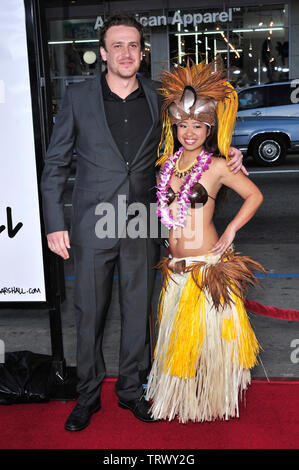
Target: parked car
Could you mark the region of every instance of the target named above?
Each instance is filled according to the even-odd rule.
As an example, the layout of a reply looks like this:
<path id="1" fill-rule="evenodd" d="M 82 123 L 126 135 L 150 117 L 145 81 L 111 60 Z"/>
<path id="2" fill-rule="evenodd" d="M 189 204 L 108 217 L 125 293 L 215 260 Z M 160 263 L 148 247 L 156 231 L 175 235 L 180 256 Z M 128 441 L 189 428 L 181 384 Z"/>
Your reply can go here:
<path id="1" fill-rule="evenodd" d="M 251 155 L 258 164 L 265 166 L 272 166 L 281 164 L 290 150 L 299 150 L 299 117 L 281 117 L 273 116 L 261 117 L 243 116 L 237 118 L 236 124 L 233 135 L 232 146 L 239 148 L 245 156 Z"/>
<path id="2" fill-rule="evenodd" d="M 299 116 L 299 80 L 290 80 L 290 81 L 270 83 L 247 87 L 242 89 L 238 92 L 239 103 L 238 116 Z"/>

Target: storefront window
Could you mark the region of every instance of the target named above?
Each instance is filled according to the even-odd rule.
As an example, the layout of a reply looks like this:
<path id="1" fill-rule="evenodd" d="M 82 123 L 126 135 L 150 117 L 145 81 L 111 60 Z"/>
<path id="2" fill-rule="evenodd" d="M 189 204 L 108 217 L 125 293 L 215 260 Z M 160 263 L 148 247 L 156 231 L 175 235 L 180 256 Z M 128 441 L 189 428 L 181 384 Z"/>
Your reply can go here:
<path id="1" fill-rule="evenodd" d="M 279 80 L 288 79 L 289 73 L 288 40 L 288 6 L 284 4 L 259 6 L 245 6 L 223 10 L 221 7 L 202 10 L 198 8 L 174 10 L 161 9 L 132 12 L 145 28 L 145 52 L 140 71 L 144 75 L 149 78 L 158 79 L 163 69 L 174 63 L 185 63 L 186 57 L 191 57 L 196 64 L 203 60 L 208 62 L 220 55 L 229 71 L 229 78 L 238 89 L 250 84 L 256 84 Z M 59 109 L 64 90 L 69 83 L 93 78 L 101 72 L 103 67 L 99 52 L 99 29 L 105 16 L 104 2 L 82 0 L 67 3 L 77 5 L 78 10 L 61 8 L 62 16 L 56 16 L 51 2 L 47 2 L 46 14 L 48 37 L 48 46 L 54 110 Z M 58 3 L 64 5 L 63 0 Z M 81 11 L 87 16 L 82 16 Z"/>
<path id="2" fill-rule="evenodd" d="M 61 100 L 66 86 L 70 83 L 86 79 L 91 78 L 100 71 L 101 67 L 98 51 L 98 38 L 96 30 L 94 30 L 94 19 L 72 19 L 68 20 L 59 20 L 49 21 L 48 26 L 48 44 L 51 82 L 52 86 L 53 107 L 56 112 L 59 109 Z"/>
<path id="3" fill-rule="evenodd" d="M 169 27 L 170 61 L 184 63 L 188 55 L 194 62 L 198 63 L 203 60 L 208 62 L 220 54 L 226 67 L 229 67 L 229 79 L 239 88 L 247 85 L 287 79 L 289 74 L 288 51 L 288 6 L 280 3 L 280 5 L 232 8 L 222 11 L 218 9 L 212 9 L 208 11 L 192 10 L 181 10 L 170 12 L 169 16 L 173 19 Z"/>

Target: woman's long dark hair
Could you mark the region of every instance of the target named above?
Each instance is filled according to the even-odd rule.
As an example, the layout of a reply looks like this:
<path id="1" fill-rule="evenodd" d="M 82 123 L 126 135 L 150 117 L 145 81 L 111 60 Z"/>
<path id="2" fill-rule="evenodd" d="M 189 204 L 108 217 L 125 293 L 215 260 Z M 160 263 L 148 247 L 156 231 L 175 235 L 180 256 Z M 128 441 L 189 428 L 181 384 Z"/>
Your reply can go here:
<path id="1" fill-rule="evenodd" d="M 217 141 L 217 134 L 218 130 L 217 121 L 216 119 L 216 124 L 211 127 L 211 131 L 204 144 L 204 147 L 206 151 L 213 154 L 213 156 L 221 158 L 226 158 L 220 154 Z M 215 205 L 215 209 L 218 211 L 227 198 L 227 186 L 222 185 L 216 197 Z M 181 143 L 179 141 L 177 137 L 177 128 L 175 124 L 172 126 L 172 130 L 174 139 L 174 153 L 181 147 Z"/>

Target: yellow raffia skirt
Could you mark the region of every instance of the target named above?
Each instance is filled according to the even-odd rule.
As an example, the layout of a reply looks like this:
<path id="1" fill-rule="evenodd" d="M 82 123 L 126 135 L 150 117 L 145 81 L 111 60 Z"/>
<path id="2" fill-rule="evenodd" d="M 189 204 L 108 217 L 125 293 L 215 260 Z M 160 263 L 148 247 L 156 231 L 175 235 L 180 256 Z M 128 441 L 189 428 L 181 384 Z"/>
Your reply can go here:
<path id="1" fill-rule="evenodd" d="M 238 255 L 230 248 L 224 255 L 207 254 L 202 256 L 183 258 L 164 258 L 158 265 L 162 272 L 164 280 L 160 298 L 159 317 L 159 332 L 154 354 L 154 358 L 147 386 L 146 399 L 152 401 L 151 413 L 154 418 L 171 420 L 177 417 L 181 423 L 185 423 L 190 420 L 196 422 L 226 419 L 239 416 L 239 396 L 247 387 L 251 380 L 250 369 L 257 364 L 257 357 L 260 347 L 250 323 L 242 300 L 247 286 L 257 282 L 252 270 L 265 271 L 263 267 L 248 257 Z"/>

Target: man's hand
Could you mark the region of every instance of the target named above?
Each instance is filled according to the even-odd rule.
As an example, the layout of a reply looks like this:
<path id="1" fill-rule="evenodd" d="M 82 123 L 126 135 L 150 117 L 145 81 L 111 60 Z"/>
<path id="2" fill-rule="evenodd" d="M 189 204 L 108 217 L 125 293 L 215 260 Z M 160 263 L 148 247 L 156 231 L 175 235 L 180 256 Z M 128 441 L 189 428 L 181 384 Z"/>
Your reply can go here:
<path id="1" fill-rule="evenodd" d="M 238 149 L 233 147 L 230 147 L 229 151 L 229 155 L 230 159 L 227 165 L 230 166 L 231 171 L 236 174 L 237 173 L 241 170 L 247 177 L 249 174 L 246 169 L 243 165 L 243 156 L 242 152 Z"/>
<path id="2" fill-rule="evenodd" d="M 69 254 L 67 250 L 68 249 L 70 249 L 70 244 L 68 231 L 56 231 L 58 232 L 53 232 L 47 235 L 48 245 L 49 249 L 56 254 L 60 256 L 64 259 L 68 259 L 69 258 Z"/>

